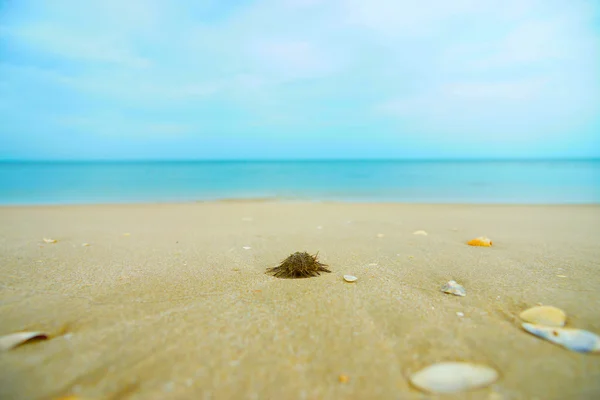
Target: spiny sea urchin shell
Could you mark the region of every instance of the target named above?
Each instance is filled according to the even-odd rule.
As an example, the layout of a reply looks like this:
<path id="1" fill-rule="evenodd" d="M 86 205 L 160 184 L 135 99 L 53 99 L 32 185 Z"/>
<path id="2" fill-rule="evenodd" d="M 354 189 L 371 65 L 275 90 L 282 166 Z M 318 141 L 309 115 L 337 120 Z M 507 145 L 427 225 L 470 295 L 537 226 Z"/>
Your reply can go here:
<path id="1" fill-rule="evenodd" d="M 314 255 L 311 255 L 306 252 L 295 252 L 281 262 L 279 266 L 267 269 L 267 273 L 273 274 L 275 277 L 282 278 L 303 278 L 316 276 L 320 275 L 320 272 L 332 272 L 326 268 L 327 264 L 320 263 L 317 259 L 318 254 Z"/>

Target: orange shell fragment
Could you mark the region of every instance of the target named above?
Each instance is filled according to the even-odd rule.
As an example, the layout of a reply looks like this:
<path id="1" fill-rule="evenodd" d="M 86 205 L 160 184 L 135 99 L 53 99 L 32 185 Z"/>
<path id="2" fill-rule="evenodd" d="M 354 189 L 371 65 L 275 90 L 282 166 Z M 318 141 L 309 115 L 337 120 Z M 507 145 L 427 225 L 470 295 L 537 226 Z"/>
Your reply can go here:
<path id="1" fill-rule="evenodd" d="M 489 238 L 485 237 L 477 237 L 467 242 L 468 245 L 475 246 L 491 247 L 492 246 L 492 242 Z"/>

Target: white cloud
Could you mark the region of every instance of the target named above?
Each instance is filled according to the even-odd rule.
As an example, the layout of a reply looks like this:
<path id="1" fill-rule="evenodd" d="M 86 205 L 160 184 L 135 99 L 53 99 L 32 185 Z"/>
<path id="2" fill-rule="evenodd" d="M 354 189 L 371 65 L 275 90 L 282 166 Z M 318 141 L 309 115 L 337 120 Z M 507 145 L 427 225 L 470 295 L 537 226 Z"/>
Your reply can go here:
<path id="1" fill-rule="evenodd" d="M 282 40 L 272 40 L 262 40 L 250 43 L 249 50 L 250 56 L 253 61 L 253 65 L 256 70 L 271 77 L 282 77 L 288 79 L 323 76 L 334 71 L 333 61 L 316 46 L 308 41 Z"/>
<path id="2" fill-rule="evenodd" d="M 53 124 L 58 127 L 64 129 L 77 132 L 85 131 L 88 134 L 118 137 L 122 135 L 131 136 L 137 136 L 147 138 L 154 138 L 180 136 L 194 132 L 198 128 L 189 124 L 185 124 L 174 122 L 151 122 L 141 121 L 135 118 L 129 118 L 122 114 L 110 112 L 97 112 L 91 115 L 74 115 L 53 117 Z"/>
<path id="3" fill-rule="evenodd" d="M 101 35 L 87 36 L 70 31 L 62 27 L 42 23 L 26 26 L 11 30 L 9 34 L 15 39 L 38 51 L 76 61 L 95 62 L 115 64 L 131 68 L 143 68 L 151 65 L 151 61 L 146 58 L 136 55 L 115 37 Z"/>

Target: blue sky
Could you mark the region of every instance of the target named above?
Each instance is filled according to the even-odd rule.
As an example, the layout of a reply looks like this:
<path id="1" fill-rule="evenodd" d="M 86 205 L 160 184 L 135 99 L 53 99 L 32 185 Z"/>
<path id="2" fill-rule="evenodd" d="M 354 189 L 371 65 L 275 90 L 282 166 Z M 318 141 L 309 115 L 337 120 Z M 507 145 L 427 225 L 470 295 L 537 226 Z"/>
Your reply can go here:
<path id="1" fill-rule="evenodd" d="M 311 158 L 497 158 L 600 157 L 600 2 L 592 0 L 272 0 L 261 1 L 143 0 L 8 0 L 0 2 L 0 159 L 226 159 Z"/>

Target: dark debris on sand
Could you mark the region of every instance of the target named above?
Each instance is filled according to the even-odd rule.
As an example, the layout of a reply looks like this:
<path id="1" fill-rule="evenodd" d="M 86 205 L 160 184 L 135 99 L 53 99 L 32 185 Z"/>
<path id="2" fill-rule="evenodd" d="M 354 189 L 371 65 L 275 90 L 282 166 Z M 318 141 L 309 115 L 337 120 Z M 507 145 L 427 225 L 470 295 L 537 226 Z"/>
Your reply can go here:
<path id="1" fill-rule="evenodd" d="M 321 272 L 325 272 L 330 273 L 331 271 L 326 268 L 327 264 L 320 263 L 317 258 L 318 254 L 312 255 L 306 252 L 295 252 L 281 262 L 279 266 L 267 269 L 267 273 L 279 278 L 303 278 L 319 276 Z"/>

